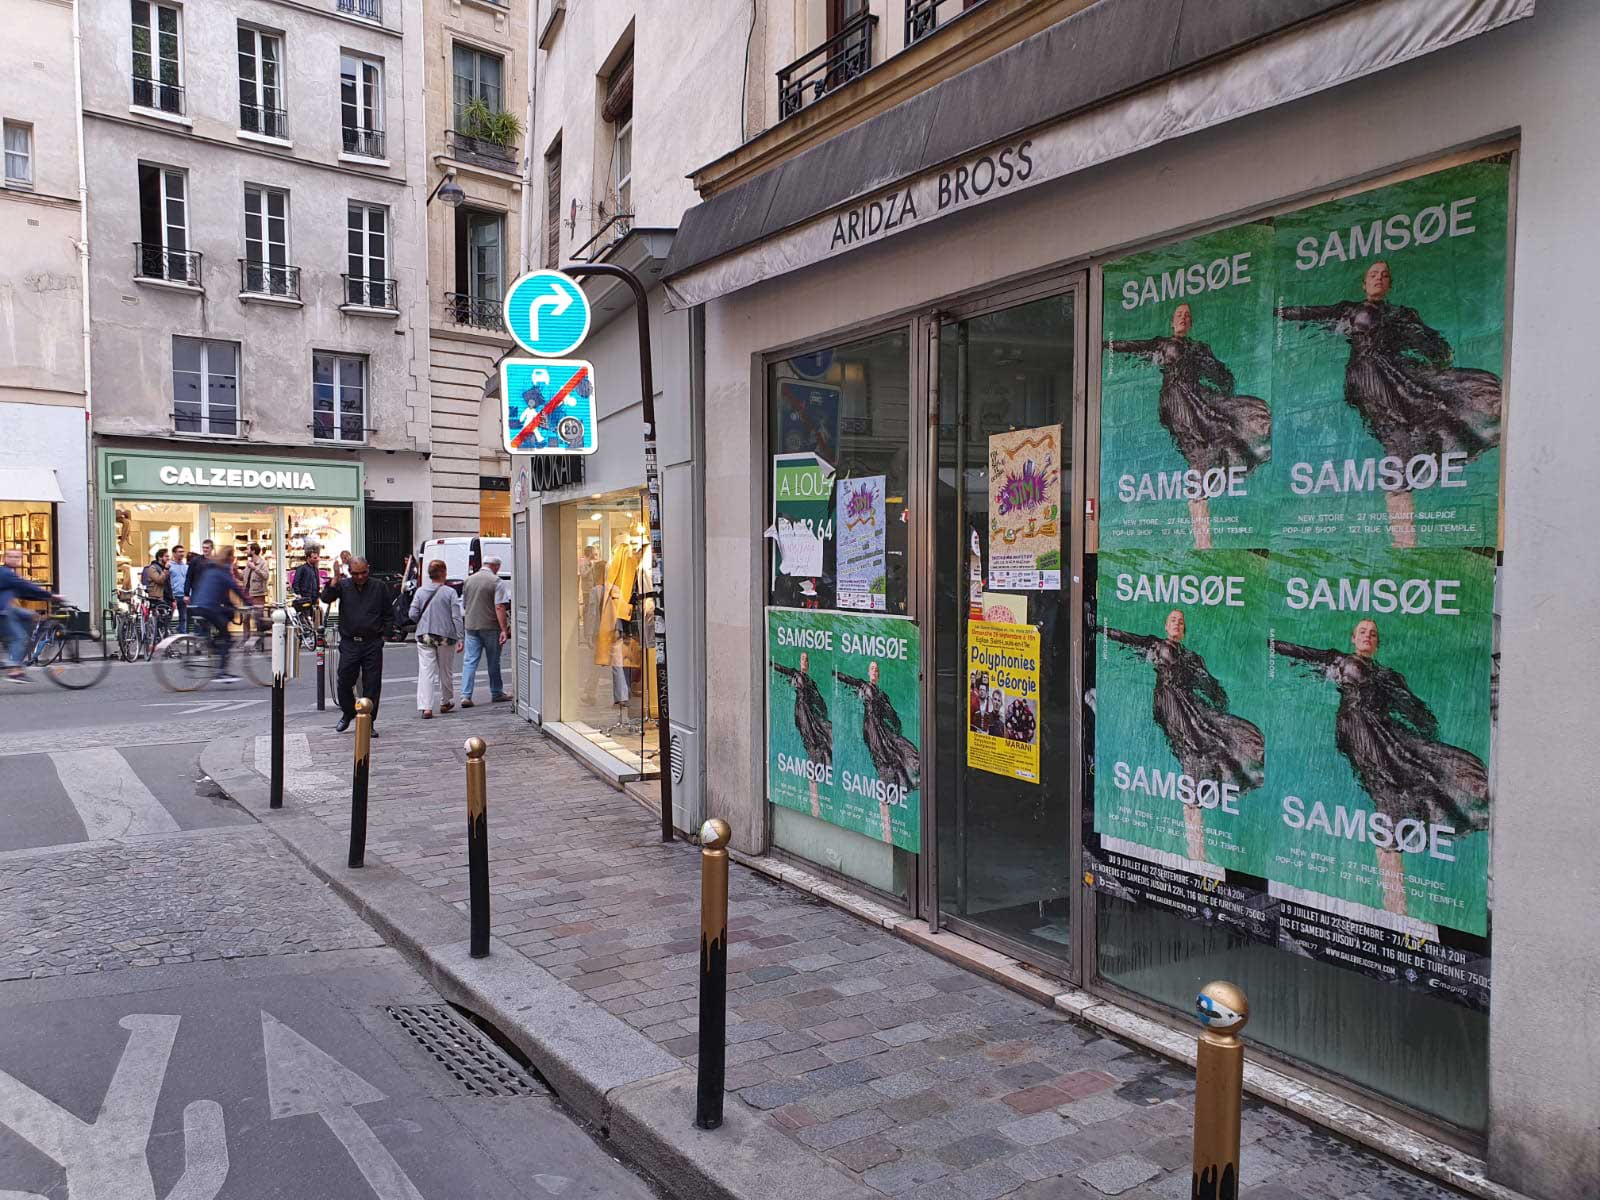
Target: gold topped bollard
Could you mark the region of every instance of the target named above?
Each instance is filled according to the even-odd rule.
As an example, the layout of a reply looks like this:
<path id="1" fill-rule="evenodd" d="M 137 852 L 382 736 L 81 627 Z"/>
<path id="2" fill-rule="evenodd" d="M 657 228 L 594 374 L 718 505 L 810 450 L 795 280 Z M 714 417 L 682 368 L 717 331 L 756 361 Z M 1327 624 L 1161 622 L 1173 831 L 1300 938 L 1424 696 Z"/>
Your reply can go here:
<path id="1" fill-rule="evenodd" d="M 348 864 L 352 868 L 363 867 L 366 837 L 373 702 L 364 697 L 356 701 L 356 714 L 352 787 L 352 814 Z"/>
<path id="2" fill-rule="evenodd" d="M 490 917 L 486 797 L 486 742 L 475 735 L 465 742 L 466 755 L 467 829 L 469 868 L 469 894 L 470 956 L 477 959 L 489 955 Z"/>
<path id="3" fill-rule="evenodd" d="M 1202 987 L 1196 1002 L 1197 1014 L 1205 1028 L 1197 1040 L 1195 1115 L 1194 1122 L 1192 1200 L 1238 1200 L 1243 1061 L 1244 1044 L 1238 1035 L 1249 1018 L 1249 1003 L 1242 989 L 1228 981 L 1214 981 Z"/>
<path id="4" fill-rule="evenodd" d="M 727 961 L 728 859 L 726 848 L 732 833 L 726 821 L 712 817 L 701 826 L 700 837 L 702 849 L 702 924 L 700 948 L 700 997 L 698 1039 L 697 1099 L 695 1123 L 699 1129 L 714 1130 L 723 1122 L 726 1049 L 726 985 Z"/>

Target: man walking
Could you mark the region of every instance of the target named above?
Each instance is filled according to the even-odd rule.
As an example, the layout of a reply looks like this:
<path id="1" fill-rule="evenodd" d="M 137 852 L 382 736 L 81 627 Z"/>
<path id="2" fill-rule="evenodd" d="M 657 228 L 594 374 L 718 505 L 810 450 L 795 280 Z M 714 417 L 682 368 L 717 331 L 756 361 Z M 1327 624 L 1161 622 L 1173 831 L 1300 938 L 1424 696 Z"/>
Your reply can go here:
<path id="1" fill-rule="evenodd" d="M 313 545 L 306 550 L 304 562 L 296 568 L 291 580 L 294 610 L 309 617 L 317 628 L 321 629 L 321 614 L 318 604 L 318 598 L 323 586 L 319 572 L 320 549 Z"/>
<path id="2" fill-rule="evenodd" d="M 189 606 L 188 583 L 189 566 L 185 547 L 180 544 L 173 546 L 168 571 L 168 581 L 174 607 L 175 628 L 182 633 L 188 632 L 188 610 Z"/>
<path id="3" fill-rule="evenodd" d="M 267 613 L 267 599 L 270 583 L 270 567 L 262 555 L 259 544 L 253 542 L 248 545 L 248 557 L 241 571 L 241 581 L 249 602 L 251 617 L 258 640 L 258 649 L 264 648 L 270 625 Z M 247 622 L 246 630 L 251 626 Z"/>
<path id="4" fill-rule="evenodd" d="M 465 614 L 466 635 L 461 708 L 472 708 L 477 668 L 480 658 L 486 658 L 492 702 L 508 701 L 512 698 L 503 692 L 500 660 L 501 648 L 507 637 L 505 618 L 496 602 L 501 583 L 499 576 L 500 560 L 487 558 L 479 570 L 471 575 L 464 584 L 462 596 Z"/>
<path id="5" fill-rule="evenodd" d="M 363 556 L 350 560 L 348 577 L 344 577 L 344 564 L 339 558 L 333 561 L 333 576 L 322 592 L 322 600 L 329 605 L 337 602 L 340 637 L 337 694 L 342 716 L 335 727 L 338 732 L 345 732 L 355 717 L 355 681 L 360 677 L 363 696 L 371 701 L 375 722 L 381 694 L 384 644 L 393 620 L 391 600 L 387 586 L 370 578 L 370 566 Z"/>

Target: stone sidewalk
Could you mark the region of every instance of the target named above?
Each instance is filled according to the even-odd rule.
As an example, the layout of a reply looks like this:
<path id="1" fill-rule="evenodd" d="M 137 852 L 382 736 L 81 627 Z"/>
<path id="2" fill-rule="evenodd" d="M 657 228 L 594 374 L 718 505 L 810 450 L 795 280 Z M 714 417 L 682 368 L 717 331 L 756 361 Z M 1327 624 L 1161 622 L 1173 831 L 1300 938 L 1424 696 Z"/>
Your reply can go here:
<path id="1" fill-rule="evenodd" d="M 861 1195 L 913 1196 L 920 1200 L 1117 1196 L 1182 1200 L 1189 1195 L 1193 1072 L 1074 1021 L 816 899 L 735 864 L 730 881 L 728 1100 L 860 1184 Z M 657 815 L 599 781 L 565 751 L 500 705 L 423 722 L 402 701 L 387 709 L 373 753 L 367 855 L 461 912 L 460 938 L 467 936 L 463 740 L 474 733 L 487 739 L 493 936 L 687 1065 L 695 1062 L 698 961 L 698 853 L 682 842 L 662 844 Z M 1240 1195 L 1261 1200 L 1424 1199 L 1458 1193 L 1247 1097 Z M 295 720 L 288 742 L 288 812 L 312 816 L 341 837 L 348 835 L 351 738 L 333 733 L 328 721 Z M 220 777 L 267 769 L 266 739 L 228 742 Z"/>

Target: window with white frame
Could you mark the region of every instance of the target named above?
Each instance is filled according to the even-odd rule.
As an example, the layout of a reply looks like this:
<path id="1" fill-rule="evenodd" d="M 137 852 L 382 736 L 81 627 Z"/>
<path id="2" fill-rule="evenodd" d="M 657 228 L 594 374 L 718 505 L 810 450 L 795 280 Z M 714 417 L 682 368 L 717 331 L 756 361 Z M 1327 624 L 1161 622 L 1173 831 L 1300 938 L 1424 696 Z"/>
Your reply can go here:
<path id="1" fill-rule="evenodd" d="M 376 308 L 394 308 L 395 304 L 388 268 L 388 211 L 385 207 L 353 202 L 348 205 L 347 246 L 346 303 Z"/>
<path id="2" fill-rule="evenodd" d="M 343 149 L 346 153 L 380 159 L 385 157 L 382 111 L 383 94 L 381 61 L 348 53 L 341 53 L 341 116 Z"/>
<path id="3" fill-rule="evenodd" d="M 365 404 L 367 360 L 360 356 L 318 352 L 314 354 L 312 431 L 315 439 L 342 442 L 364 442 L 366 438 Z"/>
<path id="4" fill-rule="evenodd" d="M 177 432 L 222 436 L 237 436 L 239 429 L 239 347 L 237 343 L 185 337 L 173 337 L 174 427 Z"/>
<path id="5" fill-rule="evenodd" d="M 280 35 L 240 24 L 237 37 L 240 110 L 240 127 L 241 131 L 277 138 L 287 138 L 287 126 L 283 87 L 283 41 Z"/>
<path id="6" fill-rule="evenodd" d="M 186 173 L 180 169 L 141 162 L 138 167 L 140 230 L 137 259 L 137 274 L 142 277 L 199 285 L 199 255 L 190 251 L 188 243 Z"/>
<path id="7" fill-rule="evenodd" d="M 32 125 L 6 119 L 3 123 L 4 164 L 4 181 L 8 186 L 21 187 L 31 187 L 33 183 L 33 166 Z"/>
<path id="8" fill-rule="evenodd" d="M 149 0 L 131 0 L 133 103 L 138 106 L 181 115 L 185 109 L 182 81 L 181 31 L 180 10 L 175 5 L 154 3 Z"/>
<path id="9" fill-rule="evenodd" d="M 289 196 L 287 191 L 252 184 L 245 187 L 245 258 L 241 291 L 248 293 L 291 297 L 298 295 L 298 269 L 290 266 L 288 244 L 288 212 Z"/>

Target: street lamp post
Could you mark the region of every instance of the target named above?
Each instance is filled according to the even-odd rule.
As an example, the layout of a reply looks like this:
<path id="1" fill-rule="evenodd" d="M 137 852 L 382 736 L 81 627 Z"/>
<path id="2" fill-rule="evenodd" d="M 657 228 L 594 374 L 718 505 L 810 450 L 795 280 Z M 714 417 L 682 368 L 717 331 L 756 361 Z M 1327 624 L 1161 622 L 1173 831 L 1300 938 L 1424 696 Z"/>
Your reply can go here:
<path id="1" fill-rule="evenodd" d="M 455 208 L 460 206 L 466 198 L 465 192 L 456 181 L 456 171 L 452 168 L 446 168 L 440 181 L 430 193 L 425 204 L 431 204 L 436 197 L 448 207 Z"/>

